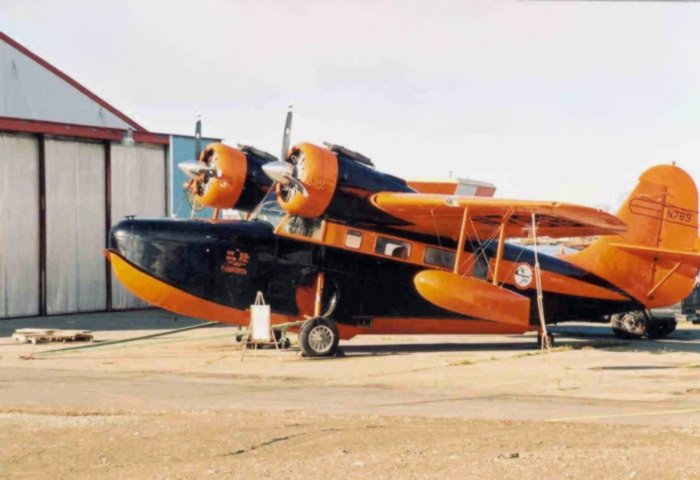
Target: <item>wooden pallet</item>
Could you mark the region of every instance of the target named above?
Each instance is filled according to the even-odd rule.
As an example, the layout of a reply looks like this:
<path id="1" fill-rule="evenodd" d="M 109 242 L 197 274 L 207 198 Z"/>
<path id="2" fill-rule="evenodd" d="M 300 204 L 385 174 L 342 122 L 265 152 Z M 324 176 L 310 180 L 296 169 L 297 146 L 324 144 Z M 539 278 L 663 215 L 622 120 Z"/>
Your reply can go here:
<path id="1" fill-rule="evenodd" d="M 91 330 L 60 330 L 32 328 L 16 329 L 12 336 L 13 340 L 20 342 L 33 344 L 55 342 L 74 342 L 78 341 L 93 342 L 93 335 Z"/>

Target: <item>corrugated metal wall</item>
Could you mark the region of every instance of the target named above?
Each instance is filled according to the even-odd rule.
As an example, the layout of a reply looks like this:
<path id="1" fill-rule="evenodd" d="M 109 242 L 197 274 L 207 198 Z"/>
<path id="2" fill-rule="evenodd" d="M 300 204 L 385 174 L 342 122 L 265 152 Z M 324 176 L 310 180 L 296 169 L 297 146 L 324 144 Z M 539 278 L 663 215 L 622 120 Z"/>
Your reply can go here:
<path id="1" fill-rule="evenodd" d="M 105 258 L 102 252 L 105 246 L 105 145 L 57 140 L 45 140 L 46 203 L 46 222 L 47 290 L 46 303 L 48 314 L 103 310 L 107 308 Z"/>
<path id="2" fill-rule="evenodd" d="M 128 215 L 134 215 L 138 217 L 163 217 L 166 212 L 166 191 L 165 186 L 166 172 L 165 168 L 166 162 L 164 147 L 135 146 L 129 147 L 113 144 L 111 148 L 111 192 L 112 226 Z M 138 308 L 147 306 L 147 304 L 129 293 L 113 275 L 112 280 L 112 309 Z"/>
<path id="3" fill-rule="evenodd" d="M 108 218 L 114 225 L 127 215 L 143 217 L 162 217 L 166 215 L 166 147 L 140 144 L 129 146 L 71 138 L 63 139 L 13 133 L 0 133 L 0 318 L 107 310 L 111 299 L 111 309 L 141 308 L 148 306 L 126 291 L 113 275 L 110 282 L 104 254 Z M 43 216 L 40 204 L 41 193 L 46 201 Z M 106 197 L 110 180 L 110 199 Z M 40 281 L 41 272 L 45 272 L 44 280 Z"/>
<path id="4" fill-rule="evenodd" d="M 39 151 L 37 138 L 17 135 L 0 133 L 0 180 L 2 187 L 0 191 L 0 317 L 35 315 L 39 313 L 39 223 L 38 219 L 39 203 Z"/>

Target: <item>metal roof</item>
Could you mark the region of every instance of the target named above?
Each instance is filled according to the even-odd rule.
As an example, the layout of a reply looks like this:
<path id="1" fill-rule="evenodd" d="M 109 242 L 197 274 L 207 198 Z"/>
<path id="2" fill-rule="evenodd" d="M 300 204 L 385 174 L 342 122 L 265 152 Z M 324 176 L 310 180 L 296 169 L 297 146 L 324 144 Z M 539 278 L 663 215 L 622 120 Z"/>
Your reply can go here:
<path id="1" fill-rule="evenodd" d="M 131 129 L 144 132 L 149 131 L 93 93 L 70 77 L 0 31 L 0 116 L 13 118 L 106 128 Z"/>

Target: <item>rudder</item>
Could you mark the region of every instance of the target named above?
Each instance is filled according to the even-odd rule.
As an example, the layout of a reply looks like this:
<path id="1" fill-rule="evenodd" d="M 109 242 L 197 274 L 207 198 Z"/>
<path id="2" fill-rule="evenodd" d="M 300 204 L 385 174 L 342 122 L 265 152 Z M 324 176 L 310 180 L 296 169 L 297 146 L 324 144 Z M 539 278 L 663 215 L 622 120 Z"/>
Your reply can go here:
<path id="1" fill-rule="evenodd" d="M 682 169 L 673 165 L 659 165 L 649 169 L 641 175 L 638 184 L 622 205 L 616 215 L 626 223 L 628 228 L 624 234 L 601 237 L 585 250 L 567 257 L 566 260 L 616 285 L 648 308 L 667 306 L 677 303 L 690 294 L 694 284 L 700 256 L 696 257 L 698 238 L 698 192 L 693 179 Z"/>

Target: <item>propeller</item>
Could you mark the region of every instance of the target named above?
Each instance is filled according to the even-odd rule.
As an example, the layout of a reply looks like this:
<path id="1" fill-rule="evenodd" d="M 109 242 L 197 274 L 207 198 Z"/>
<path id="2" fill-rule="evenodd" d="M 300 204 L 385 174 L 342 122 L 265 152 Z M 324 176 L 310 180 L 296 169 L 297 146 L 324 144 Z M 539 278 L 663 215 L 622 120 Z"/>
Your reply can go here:
<path id="1" fill-rule="evenodd" d="M 272 162 L 263 165 L 262 168 L 266 175 L 279 185 L 282 196 L 286 200 L 292 197 L 296 191 L 301 192 L 304 197 L 308 197 L 308 191 L 302 183 L 297 177 L 297 166 L 301 164 L 304 160 L 303 153 L 298 157 L 294 155 L 287 159 L 288 152 L 290 147 L 290 142 L 293 111 L 293 106 L 290 104 L 287 114 L 285 124 L 280 161 Z M 276 188 L 275 184 L 270 188 Z"/>
<path id="2" fill-rule="evenodd" d="M 204 164 L 196 159 L 200 159 L 202 148 L 202 139 L 201 135 L 202 129 L 202 124 L 201 115 L 198 114 L 196 119 L 195 130 L 194 160 L 179 163 L 178 167 L 190 180 L 184 186 L 184 192 L 191 209 L 191 214 L 190 219 L 194 217 L 195 212 L 200 211 L 204 206 L 197 201 L 197 196 L 202 194 L 210 177 L 219 175 L 215 167 Z"/>

